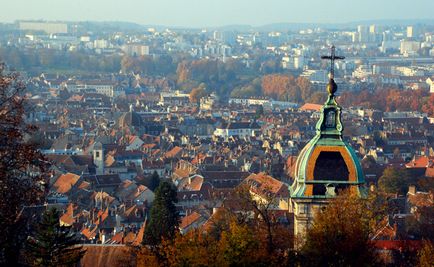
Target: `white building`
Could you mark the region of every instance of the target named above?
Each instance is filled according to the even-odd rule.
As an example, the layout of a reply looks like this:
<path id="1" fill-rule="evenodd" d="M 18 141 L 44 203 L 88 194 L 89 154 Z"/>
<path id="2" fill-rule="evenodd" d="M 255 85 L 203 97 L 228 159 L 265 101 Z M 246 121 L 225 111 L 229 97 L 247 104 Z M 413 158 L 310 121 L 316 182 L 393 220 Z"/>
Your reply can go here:
<path id="1" fill-rule="evenodd" d="M 150 54 L 149 50 L 149 46 L 138 44 L 128 44 L 123 46 L 122 45 L 122 49 L 127 55 L 132 56 L 141 56 L 148 55 Z"/>
<path id="2" fill-rule="evenodd" d="M 400 52 L 402 55 L 409 56 L 416 55 L 420 48 L 420 42 L 416 41 L 402 40 L 400 44 Z"/>
<path id="3" fill-rule="evenodd" d="M 369 26 L 365 25 L 360 25 L 357 27 L 358 39 L 357 41 L 361 43 L 369 42 Z"/>
<path id="4" fill-rule="evenodd" d="M 272 100 L 266 97 L 256 97 L 258 98 L 253 97 L 251 98 L 230 98 L 228 102 L 230 104 L 234 104 L 246 106 L 256 105 L 260 105 L 268 107 L 271 107 L 271 102 Z"/>
<path id="5" fill-rule="evenodd" d="M 420 28 L 416 26 L 407 26 L 406 34 L 407 38 L 415 38 L 419 37 L 420 32 Z"/>
<path id="6" fill-rule="evenodd" d="M 105 95 L 109 97 L 113 97 L 114 95 L 114 89 L 115 85 L 113 82 L 95 81 L 89 81 L 85 83 L 85 89 L 95 89 L 97 93 Z"/>
<path id="7" fill-rule="evenodd" d="M 102 81 L 97 80 L 93 81 L 84 81 L 86 82 L 78 81 L 68 81 L 66 84 L 66 88 L 71 92 L 77 92 L 84 91 L 88 89 L 94 89 L 97 93 L 105 95 L 109 97 L 113 97 L 114 95 L 114 89 L 116 85 L 114 82 L 108 81 Z"/>
<path id="8" fill-rule="evenodd" d="M 296 103 L 285 101 L 281 101 L 271 100 L 272 109 L 273 108 L 279 108 L 283 109 L 292 108 L 297 108 L 298 106 L 298 104 Z"/>
<path id="9" fill-rule="evenodd" d="M 393 68 L 392 69 L 392 74 L 406 76 L 424 76 L 425 74 L 425 72 L 421 69 L 420 69 L 413 67 L 398 66 Z"/>
<path id="10" fill-rule="evenodd" d="M 360 65 L 360 66 L 356 68 L 352 74 L 353 77 L 355 78 L 362 79 L 368 77 L 370 75 L 372 75 L 372 70 L 370 66 L 366 65 Z"/>
<path id="11" fill-rule="evenodd" d="M 94 40 L 94 48 L 97 49 L 104 49 L 109 47 L 109 42 L 107 40 L 103 39 L 97 39 L 99 40 Z"/>
<path id="12" fill-rule="evenodd" d="M 430 93 L 434 93 L 434 77 L 430 77 L 432 78 L 427 78 L 426 82 L 429 86 L 430 90 Z"/>
<path id="13" fill-rule="evenodd" d="M 234 136 L 239 136 L 237 137 L 243 138 L 255 136 L 255 134 L 260 128 L 258 124 L 254 122 L 231 122 L 229 123 L 224 123 L 220 126 L 218 126 L 214 132 L 214 135 L 220 137 L 226 138 Z"/>
<path id="14" fill-rule="evenodd" d="M 286 56 L 282 58 L 282 67 L 285 69 L 303 69 L 303 68 L 305 65 L 305 60 L 303 56 L 296 56 L 288 57 L 290 56 Z"/>

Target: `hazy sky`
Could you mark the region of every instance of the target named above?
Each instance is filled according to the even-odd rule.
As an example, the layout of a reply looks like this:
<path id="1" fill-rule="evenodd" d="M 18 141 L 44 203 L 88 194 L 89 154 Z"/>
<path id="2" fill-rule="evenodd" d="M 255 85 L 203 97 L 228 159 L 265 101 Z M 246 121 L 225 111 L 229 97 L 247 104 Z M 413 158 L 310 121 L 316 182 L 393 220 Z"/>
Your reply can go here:
<path id="1" fill-rule="evenodd" d="M 248 24 L 256 26 L 272 23 L 291 22 L 338 23 L 374 19 L 434 19 L 434 0 L 312 0 L 152 0 L 17 0 L 0 0 L 1 5 L 0 14 L 0 21 L 9 22 L 20 19 L 68 20 L 73 21 L 84 20 L 107 21 L 126 21 L 144 24 L 154 24 L 172 26 L 192 26 L 196 27 L 217 26 L 236 24 Z"/>

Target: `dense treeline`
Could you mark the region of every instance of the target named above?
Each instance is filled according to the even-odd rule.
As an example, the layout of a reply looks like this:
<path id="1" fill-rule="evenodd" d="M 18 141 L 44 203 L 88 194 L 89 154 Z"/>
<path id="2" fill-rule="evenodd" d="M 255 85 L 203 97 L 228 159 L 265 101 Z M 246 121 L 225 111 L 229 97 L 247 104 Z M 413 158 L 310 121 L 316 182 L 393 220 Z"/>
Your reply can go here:
<path id="1" fill-rule="evenodd" d="M 385 260 L 393 260 L 392 265 L 387 265 L 371 239 L 378 230 L 382 228 L 390 208 L 387 203 L 387 195 L 382 192 L 371 192 L 368 198 L 361 198 L 349 192 L 343 192 L 326 207 L 318 212 L 304 240 L 293 236 L 291 228 L 279 223 L 273 210 L 268 201 L 273 201 L 273 195 L 265 202 L 253 200 L 246 188 L 242 188 L 231 197 L 241 210 L 235 211 L 228 206 L 218 209 L 210 221 L 199 230 L 194 230 L 182 235 L 178 232 L 174 237 L 163 238 L 159 244 L 138 249 L 137 266 L 429 266 L 433 259 L 433 236 L 426 233 L 421 236 L 424 240 L 418 250 L 398 251 Z M 413 228 L 418 231 L 425 229 L 428 225 L 414 224 Z"/>
<path id="2" fill-rule="evenodd" d="M 45 49 L 23 50 L 13 47 L 1 47 L 0 52 L 0 61 L 4 61 L 13 69 L 31 71 L 44 71 L 48 69 L 62 71 L 113 72 L 138 73 L 145 77 L 166 77 L 169 83 L 179 89 L 189 92 L 194 91 L 192 101 L 197 102 L 196 98 L 213 92 L 223 101 L 230 97 L 241 97 L 268 96 L 274 99 L 299 103 L 323 103 L 326 97 L 325 90 L 315 90 L 306 78 L 293 76 L 281 69 L 279 60 L 262 55 L 252 59 L 248 66 L 246 62 L 241 59 L 228 59 L 224 62 L 213 59 L 193 59 L 189 54 L 141 56 L 137 57 L 123 56 L 117 54 L 109 55 L 98 55 L 75 51 Z M 361 106 L 386 111 L 421 111 L 433 116 L 434 112 L 434 95 L 422 90 L 405 90 L 393 88 L 379 88 L 375 90 L 363 90 L 359 92 L 345 91 L 340 92 L 339 103 L 345 106 Z"/>
<path id="3" fill-rule="evenodd" d="M 290 75 L 274 74 L 263 76 L 262 81 L 262 90 L 264 95 L 272 97 L 279 100 L 301 103 L 310 102 L 313 95 L 317 92 L 312 88 L 311 84 L 307 78 L 301 77 L 296 78 Z"/>
<path id="4" fill-rule="evenodd" d="M 0 47 L 0 62 L 6 62 L 11 69 L 30 71 L 35 70 L 45 71 L 50 70 L 82 71 L 97 72 L 118 72 L 120 68 L 121 56 L 117 55 L 93 55 L 80 52 L 58 50 L 42 49 L 21 50 L 14 47 Z"/>
<path id="5" fill-rule="evenodd" d="M 189 54 L 164 55 L 122 56 L 118 54 L 106 55 L 91 54 L 79 51 L 57 50 L 41 48 L 37 49 L 19 49 L 15 47 L 1 47 L 0 52 L 0 61 L 6 62 L 11 69 L 37 72 L 49 70 L 71 72 L 77 71 L 96 72 L 117 72 L 122 71 L 126 73 L 134 72 L 140 74 L 144 77 L 152 77 L 163 76 L 168 78 L 177 88 L 188 92 L 200 86 L 206 88 L 207 93 L 215 92 L 223 100 L 231 95 L 241 97 L 262 96 L 261 76 L 273 73 L 279 73 L 283 71 L 280 67 L 279 60 L 265 56 L 259 56 L 250 60 L 249 66 L 242 59 L 228 59 L 224 62 L 213 59 L 194 59 Z"/>
<path id="6" fill-rule="evenodd" d="M 176 68 L 176 59 L 168 55 L 152 56 L 148 55 L 146 56 L 140 56 L 136 57 L 124 56 L 121 61 L 120 67 L 123 72 L 129 72 L 140 73 L 144 75 L 153 76 L 171 76 L 175 74 Z"/>
<path id="7" fill-rule="evenodd" d="M 339 98 L 339 103 L 345 106 L 362 106 L 368 108 L 372 108 L 384 111 L 420 111 L 425 112 L 431 115 L 434 115 L 434 94 L 429 94 L 429 91 L 419 90 L 407 90 L 389 88 L 385 89 L 378 89 L 374 91 L 364 90 L 360 92 L 354 92 L 348 91 L 342 92 Z"/>
<path id="8" fill-rule="evenodd" d="M 241 87 L 248 84 L 255 79 L 255 73 L 244 65 L 241 61 L 231 59 L 224 62 L 207 59 L 202 59 L 198 60 L 184 60 L 178 64 L 176 72 L 177 84 L 181 89 L 190 90 L 197 87 L 203 83 L 209 92 L 214 92 L 223 99 L 224 99 L 230 95 L 234 88 Z"/>

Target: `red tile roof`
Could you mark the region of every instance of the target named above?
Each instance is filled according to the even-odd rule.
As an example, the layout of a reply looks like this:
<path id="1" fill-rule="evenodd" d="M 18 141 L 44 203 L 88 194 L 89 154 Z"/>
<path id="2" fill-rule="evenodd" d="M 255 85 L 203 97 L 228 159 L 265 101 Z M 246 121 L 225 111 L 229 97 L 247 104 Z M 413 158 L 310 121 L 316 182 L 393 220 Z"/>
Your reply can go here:
<path id="1" fill-rule="evenodd" d="M 322 105 L 310 103 L 305 103 L 301 108 L 300 106 L 300 110 L 307 111 L 320 111 L 322 106 Z"/>
<path id="2" fill-rule="evenodd" d="M 171 151 L 166 152 L 165 157 L 168 158 L 172 158 L 177 156 L 181 153 L 182 149 L 182 148 L 177 146 L 170 150 Z"/>
<path id="3" fill-rule="evenodd" d="M 190 225 L 194 223 L 201 218 L 201 215 L 195 211 L 190 214 L 182 218 L 180 226 L 181 229 L 185 229 L 190 226 Z"/>
<path id="4" fill-rule="evenodd" d="M 243 183 L 247 183 L 250 187 L 250 190 L 259 195 L 265 195 L 271 193 L 279 197 L 289 197 L 289 193 L 288 186 L 282 182 L 270 176 L 265 173 L 259 173 L 257 174 L 252 174 L 243 181 Z"/>
<path id="5" fill-rule="evenodd" d="M 80 176 L 72 173 L 66 173 L 68 174 L 64 174 L 59 177 L 54 184 L 54 188 L 55 187 L 57 192 L 60 193 L 64 194 L 68 192 L 75 183 L 79 180 Z"/>
<path id="6" fill-rule="evenodd" d="M 425 156 L 419 156 L 421 157 L 416 157 L 408 163 L 406 164 L 406 168 L 427 168 L 430 164 L 430 163 L 434 161 L 434 158 Z"/>

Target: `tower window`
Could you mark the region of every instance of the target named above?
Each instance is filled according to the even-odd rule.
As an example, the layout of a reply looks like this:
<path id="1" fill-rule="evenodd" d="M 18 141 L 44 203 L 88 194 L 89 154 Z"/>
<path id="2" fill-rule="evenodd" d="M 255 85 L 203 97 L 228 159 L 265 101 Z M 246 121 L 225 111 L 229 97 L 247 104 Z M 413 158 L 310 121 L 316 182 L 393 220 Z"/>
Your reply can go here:
<path id="1" fill-rule="evenodd" d="M 100 152 L 98 151 L 96 151 L 96 158 L 99 158 L 100 156 Z"/>
<path id="2" fill-rule="evenodd" d="M 336 114 L 334 110 L 330 110 L 328 113 L 327 111 L 326 120 L 325 126 L 328 128 L 335 128 L 336 126 L 336 117 L 335 113 Z"/>
<path id="3" fill-rule="evenodd" d="M 348 181 L 349 177 L 349 172 L 346 164 L 340 152 L 328 152 L 324 151 L 320 153 L 320 154 L 315 163 L 314 174 L 314 180 L 319 180 L 340 181 Z"/>

